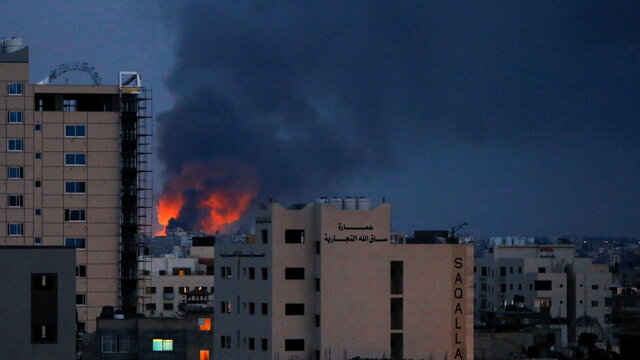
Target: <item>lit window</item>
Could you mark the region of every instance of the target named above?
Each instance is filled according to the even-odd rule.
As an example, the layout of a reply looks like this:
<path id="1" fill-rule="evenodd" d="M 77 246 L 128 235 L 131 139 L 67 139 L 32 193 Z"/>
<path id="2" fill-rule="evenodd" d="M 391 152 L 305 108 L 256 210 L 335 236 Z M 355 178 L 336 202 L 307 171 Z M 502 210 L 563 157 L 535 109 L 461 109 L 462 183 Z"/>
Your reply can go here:
<path id="1" fill-rule="evenodd" d="M 65 165 L 78 166 L 82 166 L 86 165 L 86 155 L 81 153 L 67 153 L 69 154 L 65 154 Z"/>
<path id="2" fill-rule="evenodd" d="M 86 191 L 86 182 L 72 181 L 70 182 L 65 182 L 65 193 L 85 193 Z"/>
<path id="3" fill-rule="evenodd" d="M 84 125 L 66 125 L 65 128 L 65 137 L 85 137 L 86 135 L 86 126 Z"/>
<path id="4" fill-rule="evenodd" d="M 152 350 L 155 351 L 173 351 L 173 340 L 169 339 L 153 339 L 152 342 Z"/>
<path id="5" fill-rule="evenodd" d="M 199 355 L 199 360 L 210 360 L 209 351 L 210 350 L 200 350 Z"/>
<path id="6" fill-rule="evenodd" d="M 8 206 L 11 207 L 23 207 L 23 195 L 8 195 Z"/>
<path id="7" fill-rule="evenodd" d="M 198 330 L 201 331 L 210 331 L 211 329 L 211 318 L 199 318 L 198 321 Z"/>
<path id="8" fill-rule="evenodd" d="M 8 167 L 8 178 L 13 179 L 19 179 L 23 178 L 24 174 L 24 172 L 23 167 Z"/>
<path id="9" fill-rule="evenodd" d="M 84 249 L 85 247 L 85 238 L 65 238 L 65 246 L 72 247 L 74 247 L 78 249 Z"/>
<path id="10" fill-rule="evenodd" d="M 22 236 L 24 233 L 24 227 L 22 223 L 9 223 L 8 226 L 8 235 L 11 236 Z"/>
<path id="11" fill-rule="evenodd" d="M 21 111 L 9 111 L 8 114 L 8 123 L 22 123 L 23 121 L 23 112 Z"/>
<path id="12" fill-rule="evenodd" d="M 78 221 L 85 221 L 86 219 L 86 211 L 81 209 L 65 209 L 65 221 L 71 221 L 69 222 Z"/>
<path id="13" fill-rule="evenodd" d="M 16 152 L 23 151 L 24 144 L 23 139 L 8 139 L 7 146 L 7 150 Z"/>
<path id="14" fill-rule="evenodd" d="M 8 88 L 8 94 L 11 95 L 19 95 L 23 94 L 23 84 L 18 82 L 11 82 L 7 84 Z"/>

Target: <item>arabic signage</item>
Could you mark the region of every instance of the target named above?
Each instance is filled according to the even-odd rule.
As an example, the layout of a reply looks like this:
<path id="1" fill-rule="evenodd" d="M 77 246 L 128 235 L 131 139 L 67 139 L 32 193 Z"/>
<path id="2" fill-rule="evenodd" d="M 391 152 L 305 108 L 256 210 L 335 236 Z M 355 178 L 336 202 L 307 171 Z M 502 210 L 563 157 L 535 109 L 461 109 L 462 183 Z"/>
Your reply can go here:
<path id="1" fill-rule="evenodd" d="M 343 235 L 331 235 L 331 236 L 324 232 L 323 240 L 328 243 L 339 242 L 366 242 L 370 243 L 379 242 L 388 242 L 388 238 L 377 238 L 375 234 L 372 233 L 374 229 L 373 225 L 359 226 L 348 226 L 340 222 L 339 221 L 337 229 L 340 233 L 351 232 Z M 371 233 L 360 233 L 363 231 L 368 231 Z M 357 231 L 359 233 L 353 233 L 353 231 Z"/>

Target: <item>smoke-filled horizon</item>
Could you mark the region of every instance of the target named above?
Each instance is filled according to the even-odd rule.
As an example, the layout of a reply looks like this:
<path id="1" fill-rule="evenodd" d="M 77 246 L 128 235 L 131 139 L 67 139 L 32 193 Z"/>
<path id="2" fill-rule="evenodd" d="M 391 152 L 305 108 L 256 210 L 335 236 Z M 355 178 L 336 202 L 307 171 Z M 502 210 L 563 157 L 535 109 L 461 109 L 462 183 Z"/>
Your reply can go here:
<path id="1" fill-rule="evenodd" d="M 176 98 L 175 107 L 159 115 L 159 156 L 166 170 L 163 197 L 174 219 L 172 224 L 195 230 L 208 221 L 209 227 L 228 230 L 238 212 L 247 217 L 256 201 L 307 202 L 320 195 L 366 195 L 376 199 L 386 195 L 393 206 L 395 230 L 442 229 L 464 221 L 470 223 L 469 231 L 478 234 L 532 235 L 575 234 L 638 235 L 640 156 L 639 146 L 640 40 L 639 5 L 630 1 L 611 4 L 508 2 L 493 4 L 470 2 L 442 3 L 398 1 L 238 1 L 228 2 L 183 2 L 164 9 L 164 20 L 175 39 L 175 61 L 165 85 Z"/>

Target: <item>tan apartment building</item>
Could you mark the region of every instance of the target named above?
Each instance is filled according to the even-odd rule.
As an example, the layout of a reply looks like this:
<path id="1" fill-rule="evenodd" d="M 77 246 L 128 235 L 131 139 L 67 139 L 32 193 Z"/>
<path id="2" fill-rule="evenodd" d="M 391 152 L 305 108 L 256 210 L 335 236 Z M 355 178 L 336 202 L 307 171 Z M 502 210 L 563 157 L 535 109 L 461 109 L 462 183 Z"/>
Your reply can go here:
<path id="1" fill-rule="evenodd" d="M 349 359 L 356 358 L 428 359 L 432 358 L 473 359 L 473 247 L 468 245 L 409 244 L 399 240 L 391 230 L 391 205 L 384 203 L 373 209 L 368 206 L 343 208 L 330 203 L 311 203 L 284 208 L 281 204 L 273 203 L 257 212 L 255 241 L 240 243 L 217 243 L 215 248 L 216 268 L 215 355 L 217 359 Z"/>
<path id="2" fill-rule="evenodd" d="M 146 194 L 141 180 L 144 175 L 143 142 L 145 116 L 141 117 L 144 102 L 138 76 L 133 73 L 118 86 L 78 85 L 38 85 L 29 83 L 29 48 L 22 46 L 20 38 L 3 39 L 0 54 L 0 193 L 0 245 L 69 246 L 76 248 L 76 306 L 80 330 L 92 331 L 103 306 L 112 306 L 134 314 L 141 306 L 137 286 L 137 240 L 143 226 L 145 214 L 141 200 Z"/>

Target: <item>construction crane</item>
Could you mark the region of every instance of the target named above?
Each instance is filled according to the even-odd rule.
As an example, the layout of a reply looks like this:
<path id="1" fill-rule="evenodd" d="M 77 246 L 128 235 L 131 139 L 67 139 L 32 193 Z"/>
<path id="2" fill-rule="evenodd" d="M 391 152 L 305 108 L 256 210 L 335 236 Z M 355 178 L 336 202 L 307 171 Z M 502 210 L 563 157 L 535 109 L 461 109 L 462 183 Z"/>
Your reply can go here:
<path id="1" fill-rule="evenodd" d="M 455 238 L 455 233 L 465 226 L 466 226 L 469 224 L 465 222 L 454 226 L 452 226 L 449 238 L 449 243 L 458 243 L 456 236 Z"/>
<path id="2" fill-rule="evenodd" d="M 68 72 L 74 71 L 78 71 L 83 72 L 89 75 L 92 79 L 95 85 L 101 85 L 101 80 L 100 76 L 94 68 L 85 62 L 74 62 L 72 63 L 64 63 L 53 69 L 47 77 L 37 83 L 39 85 L 44 85 L 48 84 L 60 76 Z"/>

